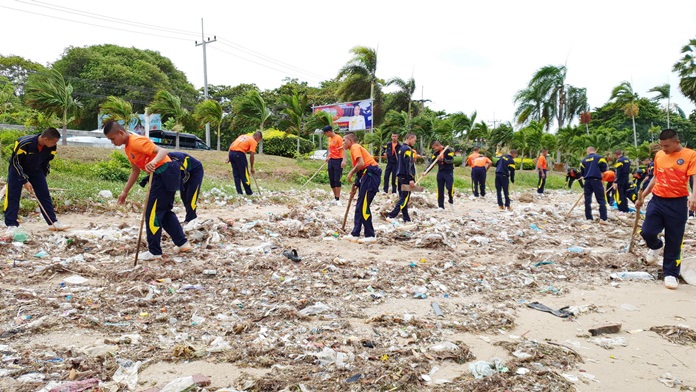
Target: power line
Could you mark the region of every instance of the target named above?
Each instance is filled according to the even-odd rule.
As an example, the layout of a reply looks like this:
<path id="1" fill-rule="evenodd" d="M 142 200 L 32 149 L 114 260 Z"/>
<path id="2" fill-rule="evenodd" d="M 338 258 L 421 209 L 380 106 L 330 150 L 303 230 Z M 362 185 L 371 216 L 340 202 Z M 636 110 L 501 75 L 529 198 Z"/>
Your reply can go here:
<path id="1" fill-rule="evenodd" d="M 56 16 L 52 15 L 48 15 L 26 10 L 19 9 L 11 7 L 0 5 L 0 8 L 3 8 L 20 12 L 47 17 L 50 18 L 66 21 L 81 24 L 108 29 L 127 32 L 139 34 L 143 34 L 153 36 L 164 38 L 180 40 L 185 41 L 189 41 L 189 38 L 181 38 L 151 33 L 146 32 L 136 31 L 98 24 L 80 21 Z"/>
<path id="2" fill-rule="evenodd" d="M 258 65 L 263 67 L 277 71 L 281 73 L 287 74 L 289 73 L 298 76 L 295 72 L 288 72 L 287 70 L 283 70 L 264 63 L 260 62 L 226 51 L 219 48 L 212 47 L 211 49 L 230 55 Z M 321 81 L 320 79 L 310 78 L 317 81 Z M 307 75 L 303 77 L 308 78 Z"/>

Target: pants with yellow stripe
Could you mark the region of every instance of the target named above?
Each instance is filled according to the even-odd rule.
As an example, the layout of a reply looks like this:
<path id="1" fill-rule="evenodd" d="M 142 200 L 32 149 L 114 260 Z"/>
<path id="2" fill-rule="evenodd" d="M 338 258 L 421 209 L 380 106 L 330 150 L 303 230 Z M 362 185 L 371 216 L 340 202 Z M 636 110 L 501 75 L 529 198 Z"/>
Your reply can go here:
<path id="1" fill-rule="evenodd" d="M 173 161 L 164 164 L 154 172 L 148 201 L 146 209 L 146 230 L 148 249 L 153 255 L 162 255 L 161 242 L 162 228 L 167 232 L 176 246 L 182 246 L 187 241 L 182 228 L 176 215 L 172 210 L 176 191 L 179 189 L 181 181 L 179 166 L 177 162 Z"/>
<path id="2" fill-rule="evenodd" d="M 453 194 L 454 196 L 453 181 L 454 179 L 453 172 L 445 171 L 442 172 L 438 170 L 437 177 L 437 197 L 438 207 L 444 208 L 445 189 L 448 197 L 448 203 L 453 205 Z"/>
<path id="3" fill-rule="evenodd" d="M 354 227 L 351 233 L 352 236 L 359 237 L 362 228 L 364 227 L 364 237 L 374 237 L 375 235 L 372 219 L 372 214 L 370 208 L 372 202 L 379 189 L 382 171 L 377 165 L 367 167 L 360 178 L 359 183 L 358 197 L 354 217 Z"/>
<path id="4" fill-rule="evenodd" d="M 19 226 L 18 217 L 21 195 L 24 184 L 24 179 L 11 167 L 8 172 L 6 192 L 4 196 L 4 218 L 6 226 Z M 49 225 L 57 220 L 46 180 L 45 174 L 39 169 L 31 171 L 25 170 L 25 174 L 29 179 L 29 183 L 31 183 L 36 197 L 42 205 L 41 213 L 44 219 Z"/>
<path id="5" fill-rule="evenodd" d="M 204 174 L 203 166 L 201 166 L 187 173 L 187 174 L 182 180 L 180 188 L 180 193 L 183 204 L 184 204 L 186 213 L 185 222 L 189 222 L 197 218 L 197 203 Z"/>
<path id="6" fill-rule="evenodd" d="M 242 185 L 247 195 L 252 195 L 253 193 L 251 186 L 251 180 L 248 168 L 248 164 L 246 154 L 238 151 L 229 151 L 228 157 L 232 168 L 235 187 L 238 194 L 243 194 L 242 189 Z"/>
<path id="7" fill-rule="evenodd" d="M 388 215 L 389 218 L 396 218 L 401 211 L 404 222 L 410 222 L 411 220 L 408 211 L 408 204 L 410 200 L 411 191 L 402 191 L 402 185 L 409 185 L 409 181 L 405 179 L 400 177 L 398 180 L 398 190 L 399 198 L 396 205 L 392 211 Z"/>
<path id="8" fill-rule="evenodd" d="M 681 255 L 683 240 L 688 214 L 687 197 L 671 198 L 663 198 L 654 194 L 647 206 L 645 218 L 642 226 L 641 235 L 650 249 L 660 249 L 663 245 L 663 243 L 658 237 L 664 228 L 664 248 L 663 271 L 665 276 L 671 276 L 678 277 L 680 273 Z"/>

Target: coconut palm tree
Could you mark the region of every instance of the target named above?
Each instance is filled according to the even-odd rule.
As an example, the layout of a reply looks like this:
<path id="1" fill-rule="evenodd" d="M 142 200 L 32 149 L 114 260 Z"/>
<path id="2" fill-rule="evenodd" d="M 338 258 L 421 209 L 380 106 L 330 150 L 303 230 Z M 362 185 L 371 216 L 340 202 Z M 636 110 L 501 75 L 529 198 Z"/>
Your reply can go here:
<path id="1" fill-rule="evenodd" d="M 512 125 L 509 122 L 501 124 L 497 127 L 492 130 L 491 135 L 491 144 L 496 146 L 497 149 L 510 144 L 513 138 L 514 132 Z"/>
<path id="2" fill-rule="evenodd" d="M 566 96 L 564 120 L 563 124 L 571 124 L 577 115 L 579 117 L 582 113 L 586 111 L 589 106 L 587 100 L 587 92 L 586 88 L 579 88 L 568 85 Z M 559 129 L 563 127 L 560 124 Z"/>
<path id="3" fill-rule="evenodd" d="M 287 128 L 287 130 L 297 135 L 297 154 L 300 155 L 300 137 L 302 133 L 304 133 L 305 120 L 308 102 L 307 93 L 301 92 L 293 91 L 292 95 L 283 95 L 280 97 L 281 101 L 284 105 L 282 112 L 289 116 L 291 126 Z"/>
<path id="4" fill-rule="evenodd" d="M 221 125 L 224 115 L 222 107 L 220 103 L 213 99 L 207 99 L 197 105 L 194 111 L 194 118 L 203 126 L 208 123 L 217 128 L 217 151 L 220 151 L 221 129 Z"/>
<path id="5" fill-rule="evenodd" d="M 634 147 L 638 147 L 636 130 L 635 119 L 639 112 L 639 106 L 634 102 L 638 99 L 638 95 L 633 91 L 631 83 L 627 81 L 623 81 L 621 84 L 613 89 L 609 100 L 614 99 L 617 104 L 623 109 L 626 116 L 630 116 L 632 120 L 633 129 Z"/>
<path id="6" fill-rule="evenodd" d="M 54 69 L 36 74 L 28 79 L 25 94 L 26 103 L 31 107 L 47 114 L 53 114 L 57 116 L 61 119 L 62 131 L 62 144 L 67 146 L 67 125 L 72 119 L 67 116 L 82 106 L 80 102 L 73 97 L 73 86 L 65 81 L 61 73 Z"/>
<path id="7" fill-rule="evenodd" d="M 696 103 L 696 38 L 692 38 L 681 50 L 683 57 L 678 62 L 673 65 L 673 71 L 677 72 L 680 78 L 679 87 L 683 94 L 693 102 Z"/>
<path id="8" fill-rule="evenodd" d="M 386 84 L 388 86 L 394 85 L 398 87 L 397 91 L 391 94 L 391 99 L 389 102 L 389 109 L 399 111 L 403 111 L 407 112 L 410 120 L 412 115 L 411 100 L 416 88 L 415 80 L 412 78 L 405 80 L 395 77 L 388 80 Z"/>
<path id="9" fill-rule="evenodd" d="M 182 121 L 188 110 L 182 107 L 180 98 L 165 90 L 159 90 L 155 95 L 153 100 L 149 106 L 149 112 L 162 115 L 163 119 L 168 118 L 174 119 L 174 125 L 171 129 L 176 133 L 175 144 L 175 148 L 179 150 L 179 134 L 183 129 Z"/>
<path id="10" fill-rule="evenodd" d="M 470 139 L 470 135 L 472 127 L 476 122 L 477 112 L 475 111 L 469 116 L 461 112 L 454 113 L 449 116 L 453 126 L 454 131 L 454 137 L 457 138 Z"/>
<path id="11" fill-rule="evenodd" d="M 670 128 L 670 104 L 671 94 L 670 92 L 671 88 L 670 84 L 666 83 L 667 84 L 660 85 L 652 88 L 647 92 L 654 92 L 659 93 L 653 98 L 655 101 L 659 101 L 663 99 L 667 100 L 666 112 L 667 122 L 667 128 Z"/>
<path id="12" fill-rule="evenodd" d="M 109 96 L 106 100 L 100 107 L 101 112 L 104 114 L 103 118 L 103 122 L 112 121 L 119 121 L 123 123 L 126 130 L 129 130 L 129 125 L 131 120 L 139 117 L 133 112 L 133 108 L 131 103 L 119 97 Z"/>
<path id="13" fill-rule="evenodd" d="M 362 100 L 368 97 L 372 98 L 374 101 L 373 115 L 375 120 L 374 125 L 381 124 L 382 118 L 382 103 L 383 97 L 380 82 L 376 75 L 377 63 L 377 53 L 375 49 L 362 46 L 356 46 L 349 51 L 353 54 L 353 58 L 339 70 L 337 78 L 339 83 L 336 93 L 339 98 L 346 101 L 357 100 Z"/>
<path id="14" fill-rule="evenodd" d="M 265 101 L 257 90 L 251 90 L 241 99 L 237 103 L 235 110 L 237 117 L 248 121 L 253 124 L 260 131 L 264 131 L 266 121 L 270 118 L 272 114 Z"/>

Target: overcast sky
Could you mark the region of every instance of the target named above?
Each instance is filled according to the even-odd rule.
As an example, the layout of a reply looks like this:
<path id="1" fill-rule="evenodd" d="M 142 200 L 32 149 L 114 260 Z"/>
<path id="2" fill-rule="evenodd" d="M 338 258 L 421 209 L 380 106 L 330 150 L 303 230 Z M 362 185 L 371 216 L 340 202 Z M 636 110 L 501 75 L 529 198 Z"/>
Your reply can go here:
<path id="1" fill-rule="evenodd" d="M 0 0 L 0 14 L 3 22 L 0 38 L 0 55 L 17 55 L 44 64 L 57 61 L 66 47 L 110 44 L 154 50 L 171 59 L 197 89 L 203 86 L 203 51 L 193 43 L 201 40 L 201 18 L 205 25 L 205 38 L 217 36 L 217 41 L 207 46 L 208 84 L 233 85 L 252 82 L 263 89 L 277 88 L 285 77 L 298 78 L 314 86 L 335 76 L 338 70 L 351 58 L 350 49 L 355 46 L 366 46 L 378 49 L 378 78 L 414 78 L 418 87 L 414 99 L 430 99 L 429 107 L 450 112 L 478 113 L 477 121 L 513 121 L 515 93 L 526 86 L 534 72 L 545 65 L 567 65 L 567 84 L 587 88 L 588 100 L 593 108 L 603 105 L 609 99 L 612 88 L 628 80 L 640 96 L 654 96 L 648 89 L 666 83 L 671 83 L 673 99 L 688 115 L 695 106 L 679 92 L 678 78 L 670 69 L 681 56 L 680 48 L 696 37 L 696 1 L 679 0 L 659 3 L 644 3 L 632 1 L 438 1 L 361 1 L 341 2 L 305 0 L 289 1 L 142 1 L 122 0 L 117 2 L 34 0 Z"/>

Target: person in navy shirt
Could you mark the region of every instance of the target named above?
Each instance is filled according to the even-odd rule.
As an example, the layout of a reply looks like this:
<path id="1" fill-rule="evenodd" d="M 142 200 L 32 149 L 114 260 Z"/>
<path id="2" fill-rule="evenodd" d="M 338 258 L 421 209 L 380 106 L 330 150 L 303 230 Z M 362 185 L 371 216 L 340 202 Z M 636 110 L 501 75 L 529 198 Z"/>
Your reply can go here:
<path id="1" fill-rule="evenodd" d="M 397 159 L 398 155 L 397 155 L 401 145 L 398 141 L 398 133 L 392 133 L 390 142 L 383 146 L 383 150 L 387 160 L 384 176 L 384 184 L 383 189 L 385 193 L 388 193 L 390 183 L 391 185 L 391 193 L 397 193 L 396 176 L 398 162 Z"/>
<path id="2" fill-rule="evenodd" d="M 616 150 L 614 154 L 616 161 L 615 166 L 614 164 L 616 174 L 613 187 L 617 194 L 615 198 L 617 203 L 618 209 L 621 212 L 629 212 L 628 205 L 627 191 L 629 186 L 629 180 L 631 172 L 631 164 L 629 159 L 620 150 Z"/>
<path id="3" fill-rule="evenodd" d="M 584 189 L 585 215 L 586 219 L 593 220 L 592 214 L 591 203 L 593 193 L 599 206 L 600 216 L 600 221 L 607 222 L 607 208 L 604 193 L 604 189 L 602 185 L 602 175 L 607 169 L 607 164 L 606 159 L 597 153 L 594 147 L 590 146 L 586 151 L 588 155 L 583 159 L 580 166 L 581 176 L 585 180 Z"/>
<path id="4" fill-rule="evenodd" d="M 497 194 L 497 200 L 500 210 L 507 210 L 511 211 L 509 193 L 509 182 L 514 183 L 515 167 L 514 159 L 517 155 L 517 150 L 511 149 L 509 154 L 505 154 L 501 155 L 496 163 L 495 178 L 495 186 Z M 502 194 L 504 194 L 505 200 L 503 204 L 503 201 Z"/>

